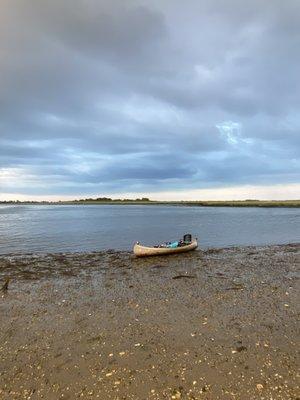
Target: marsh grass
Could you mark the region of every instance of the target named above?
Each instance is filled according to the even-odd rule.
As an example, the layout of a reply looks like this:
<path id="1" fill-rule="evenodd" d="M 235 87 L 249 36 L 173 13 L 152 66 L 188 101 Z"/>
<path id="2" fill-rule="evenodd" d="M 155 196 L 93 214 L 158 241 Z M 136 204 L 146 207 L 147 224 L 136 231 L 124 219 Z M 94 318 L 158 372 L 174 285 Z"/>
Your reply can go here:
<path id="1" fill-rule="evenodd" d="M 22 205 L 26 204 L 49 205 L 51 204 L 56 205 L 159 205 L 188 206 L 211 207 L 282 207 L 294 207 L 292 208 L 300 207 L 300 200 L 284 200 L 280 201 L 274 200 L 244 200 L 222 201 L 156 201 L 140 199 L 133 200 L 127 199 L 123 200 L 119 199 L 115 200 L 106 198 L 104 199 L 86 199 L 69 201 L 47 202 L 45 201 L 41 202 L 33 201 L 29 202 L 13 201 L 2 201 L 0 204 L 9 204 Z"/>

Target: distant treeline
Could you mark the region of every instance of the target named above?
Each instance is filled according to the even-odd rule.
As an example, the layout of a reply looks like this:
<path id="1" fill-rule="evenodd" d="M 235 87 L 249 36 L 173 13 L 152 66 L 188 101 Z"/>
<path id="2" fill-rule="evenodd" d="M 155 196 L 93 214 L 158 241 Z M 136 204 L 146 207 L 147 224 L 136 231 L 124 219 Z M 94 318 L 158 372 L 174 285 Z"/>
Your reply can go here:
<path id="1" fill-rule="evenodd" d="M 113 199 L 105 197 L 100 197 L 95 199 L 91 198 L 82 199 L 76 200 L 71 201 L 74 202 L 114 202 L 146 202 L 150 201 L 149 198 L 144 198 L 146 197 L 134 199 Z"/>
<path id="2" fill-rule="evenodd" d="M 0 201 L 0 204 L 58 204 L 81 203 L 100 202 L 105 202 L 103 203 L 112 202 L 147 202 L 151 201 L 147 198 L 143 197 L 144 198 L 130 199 L 114 199 L 106 197 L 100 197 L 98 198 L 89 198 L 73 200 L 68 201 L 64 200 L 54 201 L 28 201 L 12 200 L 8 200 Z"/>
<path id="3" fill-rule="evenodd" d="M 186 206 L 218 207 L 300 207 L 300 200 L 288 200 L 280 201 L 274 200 L 270 201 L 250 199 L 245 200 L 225 201 L 155 201 L 145 197 L 134 199 L 113 199 L 106 197 L 99 197 L 97 198 L 90 198 L 66 201 L 24 201 L 14 200 L 0 201 L 0 204 L 50 204 L 69 205 L 74 204 L 132 204 L 155 205 L 163 205 Z"/>

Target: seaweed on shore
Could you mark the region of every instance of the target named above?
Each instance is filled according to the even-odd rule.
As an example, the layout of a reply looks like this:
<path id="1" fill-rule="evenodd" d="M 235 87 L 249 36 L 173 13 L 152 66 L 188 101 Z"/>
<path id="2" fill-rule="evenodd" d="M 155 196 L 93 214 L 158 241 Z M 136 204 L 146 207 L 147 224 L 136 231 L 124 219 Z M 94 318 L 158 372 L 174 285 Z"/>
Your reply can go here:
<path id="1" fill-rule="evenodd" d="M 8 287 L 10 280 L 10 278 L 6 278 L 5 282 L 2 287 L 1 290 L 1 291 L 5 293 L 6 292 L 8 291 Z"/>

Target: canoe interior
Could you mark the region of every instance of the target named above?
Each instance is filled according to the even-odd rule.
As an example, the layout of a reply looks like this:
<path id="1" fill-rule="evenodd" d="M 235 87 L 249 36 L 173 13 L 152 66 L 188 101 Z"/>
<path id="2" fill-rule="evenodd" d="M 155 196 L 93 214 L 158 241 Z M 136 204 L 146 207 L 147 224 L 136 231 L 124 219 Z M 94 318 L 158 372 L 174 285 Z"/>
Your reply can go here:
<path id="1" fill-rule="evenodd" d="M 135 244 L 133 250 L 135 255 L 139 257 L 150 256 L 160 255 L 164 255 L 180 253 L 191 251 L 197 248 L 198 244 L 196 240 L 194 240 L 189 244 L 187 245 L 174 248 L 162 247 L 164 248 L 149 247 L 143 246 L 139 244 Z"/>

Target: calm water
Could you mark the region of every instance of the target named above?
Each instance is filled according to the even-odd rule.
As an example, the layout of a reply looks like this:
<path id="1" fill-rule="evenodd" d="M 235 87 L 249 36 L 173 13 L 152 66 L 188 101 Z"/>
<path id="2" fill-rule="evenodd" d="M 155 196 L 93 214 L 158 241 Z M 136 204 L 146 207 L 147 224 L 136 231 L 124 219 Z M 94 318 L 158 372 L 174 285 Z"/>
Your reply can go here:
<path id="1" fill-rule="evenodd" d="M 147 244 L 176 239 L 189 231 L 199 238 L 200 246 L 204 248 L 209 247 L 220 247 L 238 245 L 258 245 L 300 242 L 300 209 L 286 208 L 232 208 L 196 207 L 117 205 L 50 206 L 24 205 L 14 206 L 0 205 L 0 254 L 15 252 L 19 253 L 26 252 L 94 251 L 113 248 L 124 250 L 131 249 L 134 242 L 138 240 Z"/>

